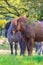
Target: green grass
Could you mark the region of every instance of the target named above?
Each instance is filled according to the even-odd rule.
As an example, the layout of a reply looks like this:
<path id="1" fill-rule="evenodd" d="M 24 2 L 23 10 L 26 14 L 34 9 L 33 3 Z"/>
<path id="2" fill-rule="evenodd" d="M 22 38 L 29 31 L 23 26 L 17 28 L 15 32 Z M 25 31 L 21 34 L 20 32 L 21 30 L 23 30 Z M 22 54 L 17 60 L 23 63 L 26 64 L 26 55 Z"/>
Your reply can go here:
<path id="1" fill-rule="evenodd" d="M 21 56 L 9 55 L 0 55 L 0 65 L 43 65 L 43 56 Z"/>
<path id="2" fill-rule="evenodd" d="M 20 56 L 10 55 L 6 55 L 2 54 L 4 55 L 0 55 L 0 65 L 43 65 L 43 56 L 36 56 L 38 55 L 30 56 Z M 3 50 L 9 49 L 10 46 L 9 45 L 7 41 L 6 43 L 6 39 L 3 44 L 0 45 L 0 49 L 5 49 Z"/>

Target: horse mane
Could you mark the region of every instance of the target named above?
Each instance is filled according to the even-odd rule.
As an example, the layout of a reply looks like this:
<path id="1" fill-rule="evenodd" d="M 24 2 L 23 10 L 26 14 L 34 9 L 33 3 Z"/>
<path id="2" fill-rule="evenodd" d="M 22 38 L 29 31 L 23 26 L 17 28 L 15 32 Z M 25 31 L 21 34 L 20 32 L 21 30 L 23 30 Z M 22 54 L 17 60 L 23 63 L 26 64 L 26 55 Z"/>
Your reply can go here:
<path id="1" fill-rule="evenodd" d="M 18 17 L 18 18 L 17 22 L 21 22 L 28 23 L 28 19 L 25 17 L 22 16 Z"/>
<path id="2" fill-rule="evenodd" d="M 11 22 L 11 26 L 12 26 L 17 22 L 19 21 L 20 22 L 28 23 L 28 19 L 26 17 L 20 16 L 18 18 L 14 18 Z"/>
<path id="3" fill-rule="evenodd" d="M 5 30 L 5 36 L 7 39 L 7 33 L 11 23 L 11 21 L 10 21 L 6 23 L 4 28 Z"/>
<path id="4" fill-rule="evenodd" d="M 9 29 L 11 22 L 12 21 L 10 21 L 6 23 L 4 28 L 7 30 Z"/>

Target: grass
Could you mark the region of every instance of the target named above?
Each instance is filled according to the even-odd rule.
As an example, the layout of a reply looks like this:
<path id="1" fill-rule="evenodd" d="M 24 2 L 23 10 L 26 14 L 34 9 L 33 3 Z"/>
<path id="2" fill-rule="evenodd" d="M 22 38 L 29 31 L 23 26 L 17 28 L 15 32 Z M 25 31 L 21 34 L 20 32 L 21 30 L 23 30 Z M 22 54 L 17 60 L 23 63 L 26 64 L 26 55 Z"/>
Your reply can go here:
<path id="1" fill-rule="evenodd" d="M 0 42 L 0 49 L 7 50 L 9 50 L 10 45 L 9 44 L 8 40 L 6 38 L 2 38 L 1 36 L 0 40 L 3 40 L 3 42 Z"/>
<path id="2" fill-rule="evenodd" d="M 43 65 L 43 56 L 21 56 L 9 55 L 0 55 L 0 65 Z"/>
<path id="3" fill-rule="evenodd" d="M 5 50 L 9 50 L 10 46 L 9 44 L 0 44 L 0 51 L 1 49 Z"/>
<path id="4" fill-rule="evenodd" d="M 35 56 L 21 56 L 17 55 L 19 56 L 12 55 L 8 54 L 10 55 L 6 55 L 2 54 L 4 55 L 0 55 L 0 65 L 43 65 L 43 56 L 33 55 Z M 5 49 L 9 49 L 9 45 L 7 41 L 6 43 L 7 40 L 5 40 L 3 44 L 0 45 L 0 49 L 7 50 Z"/>

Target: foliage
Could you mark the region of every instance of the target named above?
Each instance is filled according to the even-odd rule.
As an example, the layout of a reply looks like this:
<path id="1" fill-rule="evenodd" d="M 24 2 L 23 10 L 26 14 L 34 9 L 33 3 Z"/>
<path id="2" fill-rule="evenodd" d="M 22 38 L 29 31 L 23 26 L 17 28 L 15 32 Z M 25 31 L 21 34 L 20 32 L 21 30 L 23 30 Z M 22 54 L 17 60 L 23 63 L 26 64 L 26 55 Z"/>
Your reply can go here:
<path id="1" fill-rule="evenodd" d="M 6 22 L 6 20 L 0 20 L 0 28 L 3 28 Z"/>
<path id="2" fill-rule="evenodd" d="M 11 19 L 15 18 L 19 16 L 23 16 L 27 17 L 29 22 L 35 21 L 38 20 L 43 20 L 43 0 L 0 0 L 0 19 L 13 20 Z"/>

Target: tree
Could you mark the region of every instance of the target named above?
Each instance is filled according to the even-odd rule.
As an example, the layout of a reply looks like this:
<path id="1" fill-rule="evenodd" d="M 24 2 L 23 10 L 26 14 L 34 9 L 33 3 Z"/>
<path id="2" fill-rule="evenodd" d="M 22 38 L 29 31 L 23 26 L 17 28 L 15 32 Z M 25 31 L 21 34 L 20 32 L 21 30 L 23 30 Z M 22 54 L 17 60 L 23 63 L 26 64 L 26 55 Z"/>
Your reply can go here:
<path id="1" fill-rule="evenodd" d="M 43 14 L 42 16 L 43 12 L 43 0 L 1 0 L 0 3 L 0 19 L 3 19 L 10 20 L 14 18 L 19 16 L 23 16 L 28 17 L 29 22 L 35 21 L 38 20 L 43 19 Z"/>

